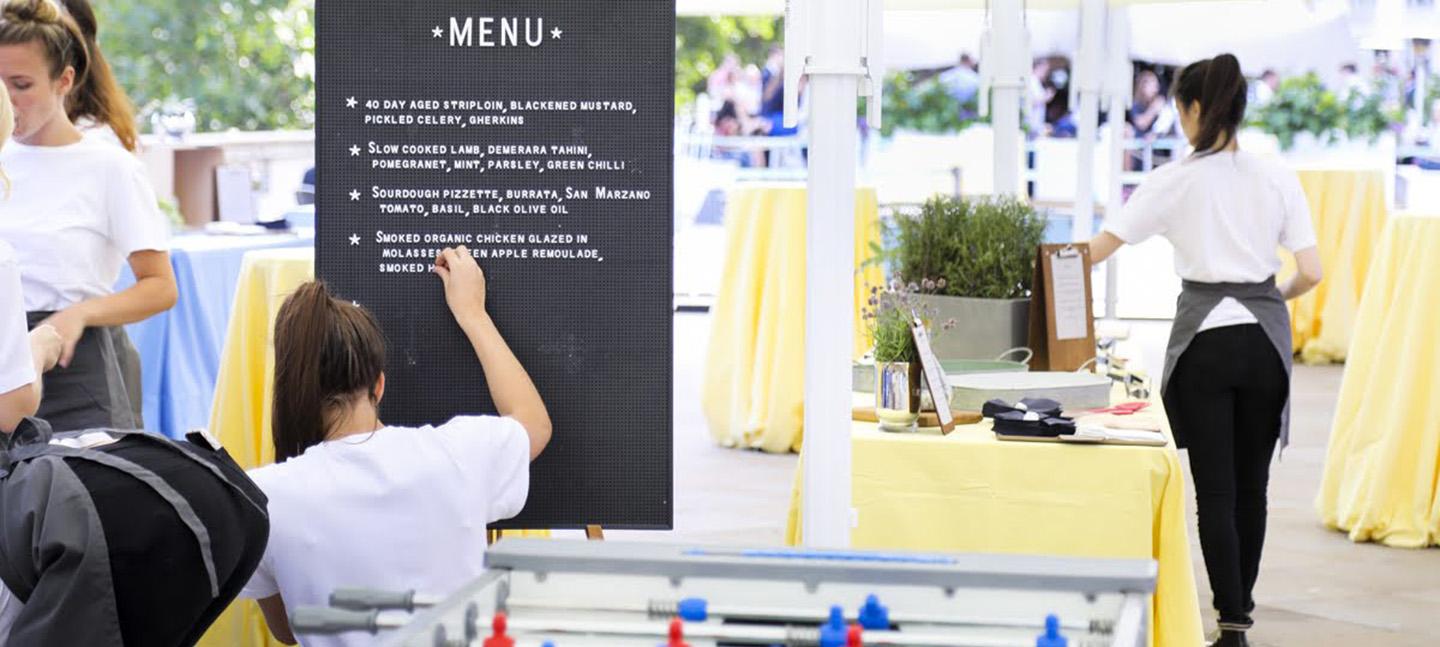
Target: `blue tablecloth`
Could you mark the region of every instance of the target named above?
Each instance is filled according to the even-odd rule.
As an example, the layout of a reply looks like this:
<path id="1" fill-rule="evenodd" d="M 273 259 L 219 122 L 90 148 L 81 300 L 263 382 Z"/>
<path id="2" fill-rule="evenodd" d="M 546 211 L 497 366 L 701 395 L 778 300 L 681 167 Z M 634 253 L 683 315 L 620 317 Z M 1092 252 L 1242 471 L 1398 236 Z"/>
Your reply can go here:
<path id="1" fill-rule="evenodd" d="M 313 237 L 292 234 L 253 236 L 219 236 L 187 234 L 172 239 L 171 260 L 180 297 L 173 309 L 127 327 L 127 331 L 140 354 L 142 369 L 143 414 L 146 429 L 173 438 L 182 438 L 185 432 L 208 425 L 221 354 L 243 257 L 246 252 L 257 249 L 313 245 Z M 135 278 L 126 265 L 116 286 L 117 291 L 133 285 Z"/>

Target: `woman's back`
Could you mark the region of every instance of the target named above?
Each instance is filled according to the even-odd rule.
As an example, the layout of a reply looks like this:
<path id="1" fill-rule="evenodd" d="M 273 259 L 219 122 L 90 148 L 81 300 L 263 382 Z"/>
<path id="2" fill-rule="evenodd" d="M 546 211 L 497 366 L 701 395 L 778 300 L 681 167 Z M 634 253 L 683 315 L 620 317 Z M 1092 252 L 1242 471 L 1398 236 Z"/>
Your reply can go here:
<path id="1" fill-rule="evenodd" d="M 417 428 L 389 427 L 316 445 L 289 461 L 251 471 L 250 475 L 270 499 L 272 531 L 266 555 L 244 595 L 262 599 L 280 593 L 288 609 L 326 605 L 335 588 L 356 587 L 448 593 L 482 572 L 487 523 L 514 516 L 523 508 L 528 491 L 529 439 L 523 427 L 512 419 L 493 417 L 457 417 L 442 426 Z M 306 639 L 306 645 L 369 644 L 372 640 L 358 633 L 335 638 Z"/>
<path id="2" fill-rule="evenodd" d="M 1142 183 L 1117 217 L 1106 223 L 1106 228 L 1128 243 L 1136 244 L 1158 234 L 1175 245 L 1176 271 L 1182 279 L 1206 283 L 1257 283 L 1271 278 L 1280 268 L 1278 247 L 1296 251 L 1315 246 L 1316 240 L 1306 199 L 1295 173 L 1277 161 L 1243 151 L 1229 151 L 1191 158 L 1161 167 Z"/>

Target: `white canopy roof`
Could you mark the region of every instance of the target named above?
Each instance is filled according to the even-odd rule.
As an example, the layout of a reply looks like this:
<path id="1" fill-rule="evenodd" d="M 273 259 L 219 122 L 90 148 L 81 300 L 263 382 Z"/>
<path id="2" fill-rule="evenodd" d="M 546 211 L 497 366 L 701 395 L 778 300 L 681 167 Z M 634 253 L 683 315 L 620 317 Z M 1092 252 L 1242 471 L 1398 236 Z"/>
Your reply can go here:
<path id="1" fill-rule="evenodd" d="M 1283 72 L 1332 71 L 1342 63 L 1357 61 L 1360 48 L 1342 10 L 1313 10 L 1305 0 L 1112 0 L 1111 4 L 1130 4 L 1131 58 L 1178 65 L 1229 51 L 1239 58 L 1249 74 L 1256 75 L 1269 67 Z M 886 66 L 892 69 L 943 67 L 954 64 L 962 53 L 977 53 L 984 22 L 984 0 L 887 0 L 885 24 Z M 1027 20 L 1033 54 L 1073 55 L 1078 48 L 1078 0 L 1029 0 Z M 677 0 L 680 15 L 774 14 L 784 11 L 783 0 Z"/>

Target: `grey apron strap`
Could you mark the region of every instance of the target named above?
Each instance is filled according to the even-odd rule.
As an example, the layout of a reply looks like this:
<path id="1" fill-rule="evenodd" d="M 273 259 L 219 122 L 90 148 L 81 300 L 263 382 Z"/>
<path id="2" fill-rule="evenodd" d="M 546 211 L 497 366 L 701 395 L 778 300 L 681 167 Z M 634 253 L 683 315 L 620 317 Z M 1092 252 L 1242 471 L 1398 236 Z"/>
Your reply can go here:
<path id="1" fill-rule="evenodd" d="M 157 474 L 135 463 L 102 451 L 76 449 L 62 445 L 48 444 L 42 447 L 28 446 L 16 454 L 16 461 L 25 460 L 21 452 L 34 452 L 66 458 L 82 459 L 119 470 L 143 482 L 170 504 L 181 520 L 192 532 L 197 540 L 210 584 L 212 596 L 219 596 L 219 584 L 213 557 L 211 541 L 208 531 L 186 499 Z"/>
<path id="2" fill-rule="evenodd" d="M 1177 305 L 1177 312 L 1168 343 L 1161 385 L 1162 400 L 1170 407 L 1168 385 L 1180 358 L 1193 340 L 1204 320 L 1223 299 L 1230 297 L 1241 303 L 1253 314 L 1274 346 L 1282 362 L 1288 380 L 1292 370 L 1293 353 L 1289 313 L 1281 294 L 1273 278 L 1259 283 L 1204 283 L 1184 281 Z M 1289 392 L 1280 422 L 1280 450 L 1288 446 Z M 1185 430 L 1182 420 L 1176 419 L 1172 421 L 1172 430 L 1180 447 L 1184 445 Z"/>

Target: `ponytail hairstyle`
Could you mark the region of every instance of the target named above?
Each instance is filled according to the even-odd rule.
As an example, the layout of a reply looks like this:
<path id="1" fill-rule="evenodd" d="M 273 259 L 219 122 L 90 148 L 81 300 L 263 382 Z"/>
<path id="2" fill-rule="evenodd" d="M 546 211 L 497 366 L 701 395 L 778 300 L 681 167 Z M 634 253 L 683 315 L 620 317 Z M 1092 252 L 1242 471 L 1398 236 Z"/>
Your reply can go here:
<path id="1" fill-rule="evenodd" d="M 1235 140 L 1237 128 L 1243 122 L 1247 100 L 1247 84 L 1236 57 L 1228 53 L 1193 63 L 1182 70 L 1175 85 L 1175 96 L 1183 109 L 1198 101 L 1200 109 L 1200 129 L 1195 141 L 1196 158 L 1219 152 Z"/>
<path id="2" fill-rule="evenodd" d="M 331 296 L 323 282 L 311 281 L 302 285 L 284 301 L 277 315 L 274 332 L 275 360 L 272 430 L 276 461 L 281 462 L 303 454 L 307 449 L 324 441 L 333 428 L 345 422 L 344 413 L 358 398 L 365 397 L 374 405 L 378 405 L 379 396 L 375 389 L 384 369 L 386 348 L 383 336 L 376 321 L 368 311 Z"/>
<path id="3" fill-rule="evenodd" d="M 49 62 L 51 80 L 58 79 L 68 66 L 75 71 L 74 85 L 66 100 L 67 115 L 73 122 L 85 117 L 110 127 L 124 147 L 132 152 L 136 150 L 138 141 L 133 108 L 116 81 L 108 63 L 100 52 L 96 38 L 98 26 L 93 9 L 87 0 L 5 0 L 0 10 L 0 45 L 39 43 Z M 63 10 L 57 1 L 63 2 Z"/>

